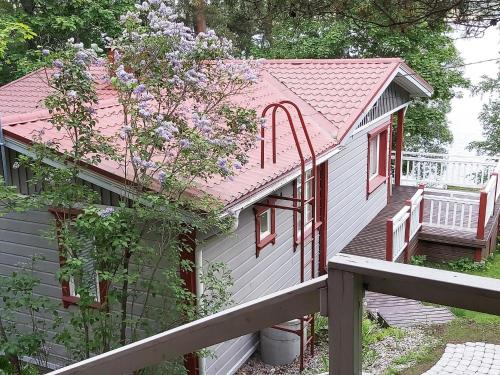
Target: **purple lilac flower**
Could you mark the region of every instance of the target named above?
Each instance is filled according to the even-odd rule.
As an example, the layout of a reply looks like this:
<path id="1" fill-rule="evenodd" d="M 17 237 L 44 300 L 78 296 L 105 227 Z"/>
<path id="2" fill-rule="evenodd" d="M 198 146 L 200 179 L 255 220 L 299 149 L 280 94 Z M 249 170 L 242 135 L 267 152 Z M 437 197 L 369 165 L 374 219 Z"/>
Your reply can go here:
<path id="1" fill-rule="evenodd" d="M 142 159 L 138 156 L 134 156 L 132 159 L 132 163 L 136 166 L 140 166 L 142 163 Z"/>
<path id="2" fill-rule="evenodd" d="M 161 184 L 163 185 L 165 181 L 166 177 L 166 173 L 162 170 L 160 171 L 159 171 L 158 175 L 158 179 L 160 183 Z"/>
<path id="3" fill-rule="evenodd" d="M 157 165 L 152 161 L 142 161 L 141 166 L 146 169 L 154 168 Z"/>
<path id="4" fill-rule="evenodd" d="M 151 116 L 151 112 L 146 108 L 140 108 L 138 112 L 141 117 L 146 118 L 150 117 Z"/>
<path id="5" fill-rule="evenodd" d="M 211 121 L 206 118 L 202 116 L 201 117 L 198 113 L 194 112 L 192 115 L 193 122 L 196 127 L 202 132 L 206 134 L 208 134 L 212 132 Z"/>
<path id="6" fill-rule="evenodd" d="M 188 149 L 190 147 L 190 143 L 188 139 L 181 139 L 179 143 L 180 147 L 183 149 Z"/>
<path id="7" fill-rule="evenodd" d="M 161 126 L 156 129 L 156 133 L 161 137 L 165 139 L 165 141 L 170 141 L 173 137 L 172 133 L 164 126 Z"/>
<path id="8" fill-rule="evenodd" d="M 133 84 L 137 83 L 137 79 L 135 79 L 133 74 L 131 73 L 126 72 L 123 65 L 120 65 L 116 71 L 116 75 L 117 77 L 122 83 L 127 84 Z"/>
<path id="9" fill-rule="evenodd" d="M 243 169 L 242 168 L 242 164 L 238 161 L 234 161 L 233 163 L 233 167 L 237 170 Z"/>
<path id="10" fill-rule="evenodd" d="M 129 135 L 131 133 L 132 129 L 130 126 L 124 126 L 120 129 L 120 133 L 119 135 L 122 140 L 125 140 L 128 134 Z"/>
<path id="11" fill-rule="evenodd" d="M 139 95 L 146 91 L 146 86 L 143 84 L 139 84 L 133 91 L 134 94 Z"/>
<path id="12" fill-rule="evenodd" d="M 42 51 L 42 55 L 44 56 L 48 56 L 50 53 L 51 52 L 47 49 L 43 49 Z"/>
<path id="13" fill-rule="evenodd" d="M 99 216 L 103 218 L 109 217 L 115 210 L 113 207 L 108 207 L 104 209 L 103 209 L 99 212 Z"/>
<path id="14" fill-rule="evenodd" d="M 67 96 L 72 99 L 76 98 L 77 96 L 77 92 L 74 90 L 68 90 L 67 92 Z"/>
<path id="15" fill-rule="evenodd" d="M 217 165 L 222 168 L 223 166 L 224 168 L 227 164 L 227 160 L 224 158 L 219 158 L 217 162 Z"/>
<path id="16" fill-rule="evenodd" d="M 64 65 L 62 61 L 57 59 L 58 60 L 54 60 L 53 65 L 54 67 L 58 69 L 62 69 L 64 66 Z"/>

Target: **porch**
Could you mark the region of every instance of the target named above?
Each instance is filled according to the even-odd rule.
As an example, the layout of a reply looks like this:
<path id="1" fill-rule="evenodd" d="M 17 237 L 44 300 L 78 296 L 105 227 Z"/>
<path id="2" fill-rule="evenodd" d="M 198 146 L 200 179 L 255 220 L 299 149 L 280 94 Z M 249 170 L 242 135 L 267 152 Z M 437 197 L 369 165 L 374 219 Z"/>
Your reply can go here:
<path id="1" fill-rule="evenodd" d="M 431 260 L 440 261 L 468 257 L 478 261 L 485 258 L 495 249 L 500 211 L 500 163 L 498 159 L 459 157 L 451 155 L 402 152 L 400 161 L 396 152 L 392 179 L 395 183 L 387 205 L 342 251 L 343 253 L 393 261 L 408 261 L 410 256 L 417 254 L 427 255 Z"/>

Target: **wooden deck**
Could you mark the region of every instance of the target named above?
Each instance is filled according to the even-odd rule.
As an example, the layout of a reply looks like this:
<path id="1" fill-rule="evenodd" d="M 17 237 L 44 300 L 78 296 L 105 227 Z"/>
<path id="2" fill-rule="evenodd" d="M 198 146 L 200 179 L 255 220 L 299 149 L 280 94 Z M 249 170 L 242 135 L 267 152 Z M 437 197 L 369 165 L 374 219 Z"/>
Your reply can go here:
<path id="1" fill-rule="evenodd" d="M 367 292 L 365 297 L 366 309 L 369 315 L 383 325 L 402 328 L 422 325 L 447 323 L 453 320 L 454 316 L 448 308 L 424 305 L 420 301 L 394 296 L 387 295 L 371 292 Z"/>
<path id="2" fill-rule="evenodd" d="M 344 253 L 368 257 L 378 259 L 385 259 L 386 243 L 386 227 L 387 219 L 391 218 L 405 205 L 405 201 L 411 198 L 415 193 L 418 188 L 407 186 L 393 186 L 393 195 L 387 206 L 341 251 Z M 500 204 L 497 203 L 493 216 L 488 222 L 485 229 L 485 240 L 478 240 L 476 237 L 476 229 L 467 231 L 442 227 L 435 227 L 424 224 L 418 235 L 418 240 L 423 240 L 467 247 L 474 248 L 482 248 L 486 246 L 487 241 L 493 230 L 494 218 L 500 214 Z M 424 223 L 429 221 L 430 209 L 428 202 L 424 203 Z M 477 223 L 477 210 L 474 210 L 472 214 L 473 221 Z M 450 209 L 450 223 L 452 213 Z"/>
<path id="3" fill-rule="evenodd" d="M 394 186 L 393 190 L 393 194 L 387 206 L 364 228 L 360 232 L 341 252 L 344 253 L 385 260 L 386 254 L 386 226 L 387 220 L 395 215 L 405 205 L 405 201 L 411 198 L 417 190 L 417 187 L 401 186 Z"/>
<path id="4" fill-rule="evenodd" d="M 419 301 L 371 292 L 367 292 L 365 296 L 366 310 L 371 317 L 384 325 L 398 327 L 406 327 L 430 324 L 440 324 L 450 322 L 455 316 L 445 307 L 426 306 Z M 388 204 L 342 251 L 344 253 L 385 260 L 386 254 L 386 226 L 387 220 L 395 215 L 415 193 L 418 188 L 403 186 L 394 188 L 392 197 Z M 441 234 L 442 228 L 436 228 Z"/>

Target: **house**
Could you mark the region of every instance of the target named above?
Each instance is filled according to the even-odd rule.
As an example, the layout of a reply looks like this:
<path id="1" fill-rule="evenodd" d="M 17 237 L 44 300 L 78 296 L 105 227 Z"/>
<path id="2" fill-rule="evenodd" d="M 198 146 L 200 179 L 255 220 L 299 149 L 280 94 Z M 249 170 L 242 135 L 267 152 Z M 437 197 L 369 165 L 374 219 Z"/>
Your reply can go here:
<path id="1" fill-rule="evenodd" d="M 234 281 L 232 292 L 235 303 L 239 304 L 302 282 L 326 273 L 326 260 L 340 252 L 398 261 L 407 260 L 416 253 L 447 257 L 470 256 L 477 260 L 484 258 L 495 246 L 500 206 L 496 204 L 500 195 L 496 161 L 456 161 L 445 155 L 403 152 L 404 114 L 413 97 L 430 97 L 433 89 L 399 58 L 378 58 L 373 59 L 311 60 L 268 60 L 263 65 L 260 81 L 249 91 L 234 99 L 263 113 L 267 120 L 259 147 L 250 152 L 249 162 L 232 180 L 215 178 L 204 184 L 203 189 L 221 200 L 235 219 L 234 231 L 230 236 L 200 235 L 202 242 L 192 254 L 198 271 L 212 262 L 223 261 L 230 267 Z M 4 142 L 2 174 L 24 194 L 31 194 L 28 181 L 31 171 L 12 168 L 18 154 L 28 154 L 33 133 L 43 128 L 46 139 L 60 136 L 48 121 L 48 113 L 39 105 L 49 90 L 40 71 L 35 72 L 0 88 L 0 117 Z M 64 299 L 63 289 L 54 276 L 59 267 L 58 246 L 45 240 L 41 232 L 49 228 L 54 219 L 50 212 L 39 211 L 25 214 L 11 214 L 0 219 L 0 274 L 9 274 L 16 269 L 15 264 L 34 253 L 43 252 L 46 258 L 41 276 L 45 294 L 56 300 Z M 258 334 L 249 334 L 213 347 L 216 357 L 189 363 L 191 372 L 206 374 L 230 374 L 235 372 L 258 347 Z M 105 160 L 97 167 L 82 173 L 81 180 L 100 193 L 102 205 L 115 205 L 121 192 L 119 171 Z M 121 125 L 116 98 L 105 82 L 99 82 L 97 116 L 101 130 L 113 135 Z M 314 348 L 314 339 L 304 338 L 303 331 L 313 322 L 310 317 L 301 317 L 302 350 Z M 473 188 L 481 188 L 481 192 L 454 192 L 436 189 L 462 183 Z M 203 287 L 197 271 L 189 284 L 191 292 L 201 294 Z M 53 358 L 54 366 L 65 363 L 64 348 L 58 348 L 59 355 Z M 467 165 L 454 174 L 450 172 L 450 165 Z M 432 189 L 415 187 L 422 182 L 435 185 Z"/>

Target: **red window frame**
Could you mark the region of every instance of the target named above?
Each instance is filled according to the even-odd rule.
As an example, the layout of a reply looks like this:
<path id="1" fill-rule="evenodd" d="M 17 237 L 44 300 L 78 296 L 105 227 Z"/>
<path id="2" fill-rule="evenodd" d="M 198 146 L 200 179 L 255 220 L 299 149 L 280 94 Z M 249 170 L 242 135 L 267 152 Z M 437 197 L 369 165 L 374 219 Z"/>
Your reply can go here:
<path id="1" fill-rule="evenodd" d="M 254 207 L 255 221 L 256 245 L 256 257 L 259 257 L 260 253 L 267 245 L 272 244 L 274 245 L 276 241 L 276 208 L 268 207 L 259 205 Z M 261 237 L 261 219 L 264 213 L 268 211 L 269 209 L 270 215 L 270 233 L 262 239 Z M 269 198 L 265 200 L 265 204 L 275 204 L 276 199 Z"/>
<path id="2" fill-rule="evenodd" d="M 367 197 L 388 180 L 388 170 L 387 166 L 389 143 L 389 131 L 390 121 L 368 132 L 367 164 Z M 371 142 L 378 138 L 378 174 L 374 177 L 370 175 L 371 164 L 370 153 Z"/>
<path id="3" fill-rule="evenodd" d="M 54 215 L 56 222 L 56 233 L 58 242 L 59 258 L 60 267 L 64 266 L 66 259 L 63 255 L 62 245 L 59 241 L 62 222 L 66 220 L 73 220 L 83 211 L 79 209 L 70 209 L 72 210 L 57 208 L 49 208 L 48 210 Z M 80 297 L 72 296 L 70 292 L 70 285 L 69 280 L 61 280 L 62 300 L 64 308 L 68 308 L 72 305 L 77 305 L 80 299 Z M 90 306 L 97 309 L 101 308 L 106 301 L 109 285 L 109 281 L 99 281 L 99 286 L 100 302 L 95 302 Z"/>

